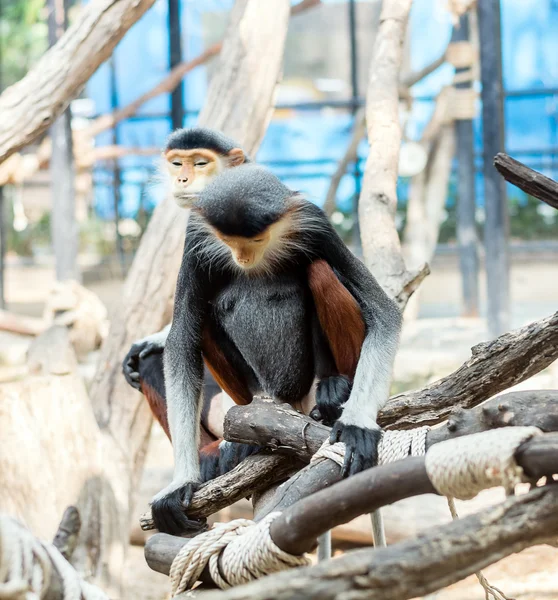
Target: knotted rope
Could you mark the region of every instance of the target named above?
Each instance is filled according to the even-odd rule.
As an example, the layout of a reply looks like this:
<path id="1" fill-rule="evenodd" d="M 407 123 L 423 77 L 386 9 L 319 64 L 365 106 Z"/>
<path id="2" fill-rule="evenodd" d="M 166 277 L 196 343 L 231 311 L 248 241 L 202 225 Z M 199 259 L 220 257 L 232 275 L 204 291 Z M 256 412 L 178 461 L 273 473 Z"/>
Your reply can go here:
<path id="1" fill-rule="evenodd" d="M 425 454 L 426 435 L 431 428 L 427 426 L 423 426 L 415 429 L 405 430 L 392 430 L 384 431 L 378 446 L 378 464 L 381 465 L 403 459 L 409 456 L 421 456 Z M 327 438 L 315 454 L 311 457 L 311 463 L 315 463 L 328 458 L 336 462 L 339 466 L 343 466 L 345 453 L 345 444 L 341 442 L 330 444 Z"/>
<path id="2" fill-rule="evenodd" d="M 173 561 L 170 571 L 170 577 L 173 596 L 193 587 L 207 564 L 214 583 L 223 589 L 249 582 L 265 575 L 300 566 L 306 566 L 311 563 L 305 555 L 300 556 L 292 555 L 280 549 L 272 540 L 269 531 L 271 523 L 281 513 L 275 512 L 269 514 L 260 522 L 256 523 L 246 519 L 239 519 L 226 523 L 216 523 L 211 530 L 197 536 L 183 546 Z"/>
<path id="3" fill-rule="evenodd" d="M 502 485 L 510 493 L 516 484 L 525 481 L 523 471 L 515 460 L 515 452 L 522 443 L 541 433 L 537 427 L 505 427 L 441 442 L 432 446 L 426 455 L 426 468 L 428 476 L 436 490 L 442 495 L 466 500 L 475 497 L 481 490 Z"/>
<path id="4" fill-rule="evenodd" d="M 464 500 L 473 498 L 482 490 L 502 485 L 507 493 L 511 492 L 516 484 L 526 480 L 522 469 L 515 460 L 515 452 L 522 443 L 541 433 L 537 427 L 509 427 L 501 428 L 444 441 L 434 445 L 426 453 L 426 436 L 430 428 L 426 426 L 409 430 L 389 430 L 384 432 L 378 447 L 378 464 L 384 464 L 412 456 L 420 456 L 426 454 L 425 462 L 428 476 L 436 490 L 447 498 L 449 508 L 453 519 L 459 518 L 455 505 L 454 497 Z M 345 448 L 344 443 L 338 442 L 331 446 L 327 439 L 312 458 L 310 462 L 317 462 L 328 458 L 343 467 Z M 482 572 L 478 570 L 475 574 L 480 584 L 484 588 L 486 600 L 491 596 L 496 600 L 509 600 L 503 592 L 490 584 Z"/>
<path id="5" fill-rule="evenodd" d="M 16 520 L 6 515 L 0 515 L 0 600 L 39 600 L 45 596 L 50 584 L 53 565 L 62 580 L 63 586 L 63 600 L 108 600 L 107 596 L 98 588 L 82 580 L 75 570 L 52 544 L 39 541 Z"/>

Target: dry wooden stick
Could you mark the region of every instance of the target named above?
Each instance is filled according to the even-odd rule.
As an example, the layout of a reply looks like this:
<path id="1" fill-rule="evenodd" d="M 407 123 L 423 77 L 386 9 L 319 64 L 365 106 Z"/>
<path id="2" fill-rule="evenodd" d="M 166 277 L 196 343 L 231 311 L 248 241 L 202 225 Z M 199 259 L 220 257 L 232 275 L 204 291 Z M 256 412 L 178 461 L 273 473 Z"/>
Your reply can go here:
<path id="1" fill-rule="evenodd" d="M 468 408 L 532 376 L 548 366 L 558 358 L 558 312 L 548 317 L 534 322 L 520 329 L 504 334 L 492 341 L 479 344 L 472 348 L 472 357 L 451 374 L 420 390 L 393 396 L 381 413 L 380 422 L 383 426 L 395 429 L 405 429 L 438 423 L 457 407 Z"/>
<path id="2" fill-rule="evenodd" d="M 546 432 L 558 431 L 558 391 L 534 391 L 532 392 L 513 392 L 493 399 L 482 406 L 469 410 L 458 408 L 451 415 L 445 426 L 431 430 L 426 437 L 426 448 L 445 440 L 508 425 L 519 426 L 536 426 Z M 272 511 L 282 511 L 304 498 L 336 483 L 341 480 L 340 468 L 331 461 L 323 461 L 309 465 L 291 477 L 273 496 L 258 505 L 258 510 L 255 519 L 260 520 Z M 308 445 L 306 457 L 302 451 L 298 453 L 299 458 L 308 460 L 312 450 L 319 448 L 322 433 L 311 424 L 306 427 L 304 435 L 305 443 L 298 443 L 296 436 L 300 436 L 301 427 L 299 422 L 293 419 L 291 429 L 287 426 L 286 415 L 279 415 L 278 420 L 282 425 L 272 433 L 280 448 L 288 449 L 289 444 L 300 447 Z M 250 442 L 265 445 L 267 439 L 261 435 L 262 429 L 258 427 L 258 420 L 252 411 L 249 430 L 255 432 Z M 244 437 L 250 439 L 248 431 L 244 429 Z M 292 432 L 288 437 L 284 433 L 288 428 Z"/>
<path id="3" fill-rule="evenodd" d="M 534 170 L 504 153 L 498 153 L 494 159 L 494 164 L 496 168 L 505 179 L 527 193 L 541 200 L 556 209 L 558 209 L 558 183 L 553 180 Z"/>
<path id="4" fill-rule="evenodd" d="M 266 489 L 277 482 L 286 479 L 300 468 L 300 464 L 296 459 L 276 454 L 272 455 L 264 453 L 248 457 L 233 470 L 202 485 L 193 496 L 192 501 L 188 509 L 188 514 L 193 518 L 201 518 L 209 516 L 222 509 L 252 494 Z M 140 525 L 143 530 L 152 530 L 154 526 L 150 511 L 140 518 Z"/>
<path id="5" fill-rule="evenodd" d="M 495 394 L 526 379 L 550 364 L 558 357 L 558 313 L 474 348 L 473 356 L 454 373 L 421 390 L 393 397 L 379 415 L 380 425 L 392 429 L 406 429 L 426 424 L 435 425 L 450 416 L 447 428 L 430 432 L 428 439 L 440 441 L 452 435 L 462 435 L 508 424 L 521 425 L 536 425 L 547 431 L 552 431 L 558 423 L 556 396 L 551 392 L 516 392 L 490 402 L 481 410 L 468 412 L 460 409 L 475 406 Z M 327 436 L 327 429 L 304 416 L 276 406 L 263 403 L 247 407 L 233 407 L 225 422 L 225 434 L 229 440 L 258 444 L 297 455 L 300 459 L 308 460 Z M 258 514 L 259 519 L 272 510 L 281 509 L 292 504 L 301 498 L 339 480 L 339 468 L 328 461 L 303 469 L 282 486 L 280 494 L 273 497 Z M 152 529 L 152 521 L 146 517 L 141 524 L 143 529 Z M 218 488 L 226 483 L 219 478 L 210 483 Z M 238 487 L 246 490 L 244 482 L 237 479 Z M 499 405 L 511 407 L 507 410 L 498 410 Z"/>
<path id="6" fill-rule="evenodd" d="M 273 522 L 270 528 L 270 535 L 275 544 L 286 552 L 297 555 L 312 551 L 319 535 L 362 514 L 372 512 L 384 506 L 406 498 L 429 493 L 438 494 L 427 475 L 424 457 L 413 457 L 367 470 L 301 500 L 285 510 Z M 536 479 L 558 472 L 558 434 L 552 433 L 525 442 L 516 454 L 516 459 L 527 475 Z M 166 535 L 146 546 L 145 555 L 150 567 L 156 550 L 157 569 L 164 568 L 167 573 L 174 556 L 184 544 L 184 539 Z"/>
<path id="7" fill-rule="evenodd" d="M 340 600 L 344 598 L 373 598 L 377 600 L 404 600 L 423 596 L 452 584 L 503 558 L 533 545 L 556 542 L 558 534 L 558 485 L 535 489 L 524 495 L 510 498 L 504 503 L 428 531 L 417 537 L 385 548 L 357 550 L 313 567 L 293 570 L 269 576 L 247 585 L 233 588 L 224 592 L 208 592 L 199 595 L 200 600 L 285 600 L 293 598 L 308 600 Z"/>
<path id="8" fill-rule="evenodd" d="M 397 203 L 396 187 L 400 146 L 402 133 L 399 115 L 399 76 L 403 53 L 403 43 L 412 0 L 393 0 L 383 4 L 371 62 L 367 93 L 366 118 L 370 148 L 363 179 L 363 186 L 359 204 L 362 244 L 365 262 L 389 296 L 395 298 L 416 274 L 407 271 L 394 221 Z"/>

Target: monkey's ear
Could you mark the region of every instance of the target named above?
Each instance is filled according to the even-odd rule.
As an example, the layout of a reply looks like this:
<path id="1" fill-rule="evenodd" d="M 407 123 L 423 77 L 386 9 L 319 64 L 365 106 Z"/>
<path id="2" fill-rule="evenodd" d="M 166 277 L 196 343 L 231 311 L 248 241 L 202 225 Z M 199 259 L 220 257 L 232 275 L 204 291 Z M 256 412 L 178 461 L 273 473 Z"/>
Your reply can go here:
<path id="1" fill-rule="evenodd" d="M 234 148 L 228 152 L 228 156 L 227 154 L 229 165 L 230 167 L 239 166 L 245 162 L 245 156 L 243 150 L 239 148 Z"/>

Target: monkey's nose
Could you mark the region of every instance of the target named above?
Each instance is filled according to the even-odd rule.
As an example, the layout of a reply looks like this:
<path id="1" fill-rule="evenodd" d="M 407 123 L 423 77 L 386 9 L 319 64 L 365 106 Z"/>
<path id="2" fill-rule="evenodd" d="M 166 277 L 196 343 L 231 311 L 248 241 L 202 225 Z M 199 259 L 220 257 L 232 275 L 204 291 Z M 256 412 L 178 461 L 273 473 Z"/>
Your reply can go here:
<path id="1" fill-rule="evenodd" d="M 187 183 L 188 181 L 188 177 L 179 177 L 178 180 L 179 183 Z"/>

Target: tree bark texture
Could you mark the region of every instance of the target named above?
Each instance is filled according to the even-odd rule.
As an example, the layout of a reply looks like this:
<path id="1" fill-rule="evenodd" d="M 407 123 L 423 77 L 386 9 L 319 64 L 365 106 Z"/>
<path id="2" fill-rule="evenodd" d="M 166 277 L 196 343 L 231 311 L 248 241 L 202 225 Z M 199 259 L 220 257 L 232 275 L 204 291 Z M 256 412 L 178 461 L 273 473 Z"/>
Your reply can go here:
<path id="1" fill-rule="evenodd" d="M 109 334 L 101 350 L 99 367 L 91 387 L 90 396 L 99 426 L 110 442 L 103 461 L 111 467 L 110 481 L 118 510 L 117 519 L 109 520 L 114 534 L 109 537 L 114 548 L 125 548 L 129 538 L 129 517 L 142 469 L 153 417 L 143 397 L 127 385 L 121 373 L 121 362 L 133 341 L 163 327 L 168 304 L 174 293 L 177 273 L 182 255 L 187 212 L 177 207 L 170 196 L 157 207 L 142 240 L 124 286 L 121 303 L 114 313 Z M 207 102 L 199 121 L 200 125 L 220 129 L 238 141 L 250 153 L 254 153 L 263 136 L 272 111 L 273 94 L 279 77 L 289 14 L 289 0 L 276 0 L 264 3 L 254 0 L 237 0 L 231 14 L 218 68 L 209 88 Z M 113 565 L 112 573 L 120 572 Z"/>
<path id="2" fill-rule="evenodd" d="M 551 391 L 513 392 L 494 399 L 474 411 L 463 410 L 477 405 L 503 390 L 528 378 L 552 363 L 558 356 L 558 313 L 501 337 L 496 340 L 473 347 L 473 357 L 452 374 L 421 390 L 393 397 L 379 414 L 379 424 L 388 429 L 408 429 L 424 425 L 434 425 L 449 417 L 446 427 L 433 430 L 427 435 L 427 444 L 438 442 L 451 437 L 507 425 L 535 425 L 546 431 L 554 431 L 558 426 L 558 405 L 556 393 Z M 327 436 L 328 428 L 285 406 L 259 401 L 247 407 L 233 407 L 225 420 L 225 436 L 231 441 L 254 443 L 295 456 L 307 462 Z M 316 465 L 306 467 L 283 484 L 280 493 L 273 496 L 259 507 L 257 518 L 290 505 L 298 500 L 339 480 L 339 468 L 328 460 Z M 143 524 L 144 529 L 150 529 L 153 523 L 147 518 Z M 421 410 L 413 410 L 417 404 Z M 220 485 L 217 478 L 214 485 Z"/>
<path id="3" fill-rule="evenodd" d="M 370 148 L 363 180 L 363 187 L 359 204 L 359 214 L 364 258 L 366 264 L 389 295 L 394 298 L 413 277 L 406 269 L 394 220 L 397 203 L 396 189 L 399 153 L 402 133 L 399 118 L 399 80 L 407 22 L 412 0 L 394 0 L 384 3 L 381 14 L 379 31 L 375 41 L 367 92 L 366 118 Z"/>
<path id="4" fill-rule="evenodd" d="M 194 517 L 207 516 L 241 498 L 258 491 L 275 481 L 280 481 L 288 470 L 296 468 L 291 457 L 307 463 L 330 433 L 328 428 L 293 410 L 268 402 L 257 401 L 247 406 L 231 408 L 225 419 L 225 437 L 231 441 L 261 445 L 286 456 L 254 456 L 239 465 L 235 470 L 208 483 L 194 495 L 188 514 Z M 442 441 L 505 426 L 535 426 L 546 432 L 558 432 L 558 391 L 513 391 L 495 398 L 476 408 L 467 410 L 456 408 L 444 426 L 430 430 L 426 438 L 426 448 Z M 298 501 L 341 480 L 339 467 L 331 461 L 323 461 L 308 466 L 298 472 L 285 482 L 275 494 L 258 504 L 254 520 L 259 520 L 271 511 L 284 510 Z M 149 513 L 141 521 L 142 529 L 149 530 L 154 527 Z"/>
<path id="5" fill-rule="evenodd" d="M 35 140 L 53 124 L 97 69 L 110 55 L 117 44 L 129 29 L 153 4 L 155 0 L 94 0 L 83 8 L 77 19 L 61 38 L 39 61 L 24 78 L 4 91 L 0 97 L 0 164 L 13 153 Z"/>
<path id="6" fill-rule="evenodd" d="M 371 469 L 339 482 L 333 486 L 310 495 L 283 510 L 270 526 L 270 535 L 275 544 L 283 551 L 296 555 L 312 551 L 320 535 L 359 516 L 404 499 L 423 494 L 439 494 L 428 477 L 425 465 L 425 457 L 411 457 Z M 558 472 L 558 434 L 550 433 L 525 442 L 516 453 L 516 459 L 527 475 L 535 480 Z M 185 542 L 179 538 L 165 535 L 156 537 L 145 551 L 148 562 L 156 566 L 156 570 L 167 573 L 174 557 Z"/>
<path id="7" fill-rule="evenodd" d="M 510 498 L 504 503 L 436 528 L 415 538 L 385 548 L 354 551 L 316 566 L 292 570 L 269 576 L 250 584 L 221 592 L 207 592 L 199 595 L 200 600 L 285 600 L 293 598 L 313 600 L 336 600 L 347 599 L 402 600 L 424 596 L 454 583 L 503 558 L 533 545 L 548 543 L 556 544 L 558 533 L 558 485 L 535 489 L 525 495 Z"/>
<path id="8" fill-rule="evenodd" d="M 548 204 L 554 208 L 558 209 L 558 185 L 555 181 L 532 169 L 504 153 L 498 153 L 494 159 L 494 165 L 505 180 L 513 184 L 525 192 Z"/>
<path id="9" fill-rule="evenodd" d="M 548 317 L 534 322 L 520 329 L 507 333 L 492 341 L 482 343 L 472 348 L 472 357 L 451 374 L 420 390 L 397 395 L 391 398 L 380 414 L 380 423 L 385 427 L 396 429 L 405 429 L 438 423 L 457 407 L 468 408 L 530 377 L 547 367 L 558 358 L 558 312 Z"/>

